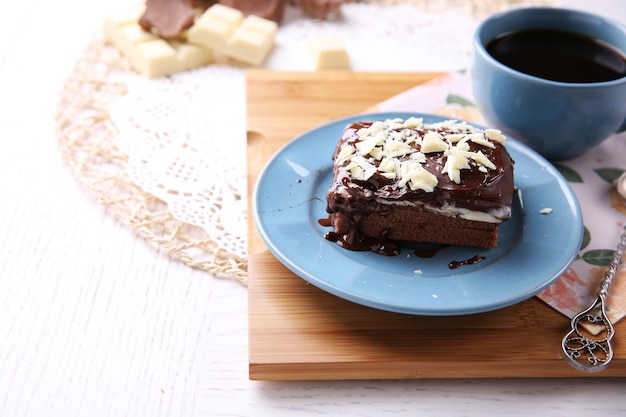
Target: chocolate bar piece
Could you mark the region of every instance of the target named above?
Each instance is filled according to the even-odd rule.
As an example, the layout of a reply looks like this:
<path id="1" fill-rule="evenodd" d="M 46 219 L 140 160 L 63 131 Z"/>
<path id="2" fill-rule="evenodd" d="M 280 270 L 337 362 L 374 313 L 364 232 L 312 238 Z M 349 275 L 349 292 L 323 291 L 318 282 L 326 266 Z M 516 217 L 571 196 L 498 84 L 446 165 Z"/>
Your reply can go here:
<path id="1" fill-rule="evenodd" d="M 244 17 L 244 13 L 238 9 L 233 8 L 220 4 L 216 4 L 207 9 L 196 21 L 189 31 L 187 37 L 189 42 L 199 45 L 249 65 L 260 65 L 266 58 L 273 47 L 278 26 L 276 22 L 254 15 Z"/>
<path id="2" fill-rule="evenodd" d="M 331 14 L 339 11 L 341 7 L 342 0 L 297 0 L 293 2 L 296 3 L 306 13 L 316 18 L 321 19 L 327 19 Z"/>
<path id="3" fill-rule="evenodd" d="M 197 45 L 188 44 L 174 40 L 165 40 L 145 30 L 137 23 L 139 15 L 144 10 L 132 10 L 128 12 L 106 17 L 104 24 L 104 31 L 109 40 L 127 57 L 132 67 L 146 76 L 152 78 L 168 75 L 181 71 L 206 65 L 213 61 L 213 56 L 210 50 Z"/>
<path id="4" fill-rule="evenodd" d="M 286 0 L 270 0 L 266 1 L 250 0 L 220 0 L 219 4 L 239 10 L 247 16 L 250 15 L 254 15 L 265 19 L 274 21 L 279 25 L 282 21 L 286 4 Z"/>
<path id="5" fill-rule="evenodd" d="M 154 32 L 159 36 L 166 39 L 179 38 L 184 31 L 193 25 L 195 17 L 217 2 L 216 0 L 146 0 L 145 9 L 145 13 L 139 18 L 139 23 L 144 30 Z"/>
<path id="6" fill-rule="evenodd" d="M 350 60 L 347 52 L 340 38 L 334 36 L 329 35 L 325 36 L 319 36 L 311 40 L 309 47 L 309 55 L 317 70 L 330 69 L 350 69 Z"/>

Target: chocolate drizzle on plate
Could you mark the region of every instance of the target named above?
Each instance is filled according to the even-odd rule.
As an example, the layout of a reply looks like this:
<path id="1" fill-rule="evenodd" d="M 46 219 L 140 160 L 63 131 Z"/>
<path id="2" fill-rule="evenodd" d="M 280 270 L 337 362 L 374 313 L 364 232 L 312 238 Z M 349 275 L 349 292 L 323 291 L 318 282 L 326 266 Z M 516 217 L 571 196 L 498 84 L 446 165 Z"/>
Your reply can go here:
<path id="1" fill-rule="evenodd" d="M 325 239 L 338 244 L 341 248 L 354 251 L 368 251 L 387 256 L 396 256 L 400 254 L 401 250 L 400 243 L 387 239 L 383 236 L 376 238 L 366 236 L 359 232 L 358 228 L 352 228 L 349 233 L 344 234 L 340 234 L 332 231 L 328 232 L 324 235 Z M 317 220 L 319 224 L 325 227 L 332 227 L 332 214 L 329 217 Z"/>
<path id="2" fill-rule="evenodd" d="M 486 259 L 486 257 L 484 256 L 476 255 L 466 260 L 460 261 L 453 261 L 448 264 L 449 269 L 456 269 L 462 266 L 467 265 L 471 265 L 476 264 Z"/>
<path id="3" fill-rule="evenodd" d="M 401 247 L 400 243 L 387 239 L 383 236 L 379 238 L 374 238 L 366 236 L 359 232 L 357 228 L 353 228 L 350 233 L 342 234 L 331 231 L 324 234 L 324 238 L 329 241 L 337 244 L 341 247 L 348 250 L 364 252 L 368 251 L 387 256 L 398 256 L 401 252 Z M 421 258 L 431 258 L 441 251 L 451 246 L 446 244 L 436 244 L 435 246 L 416 249 L 412 253 Z M 447 264 L 450 269 L 456 269 L 462 266 L 476 264 L 486 259 L 486 256 L 476 255 L 466 260 L 458 261 L 452 261 Z M 327 217 L 319 219 L 318 222 L 322 227 L 332 227 L 332 214 Z"/>

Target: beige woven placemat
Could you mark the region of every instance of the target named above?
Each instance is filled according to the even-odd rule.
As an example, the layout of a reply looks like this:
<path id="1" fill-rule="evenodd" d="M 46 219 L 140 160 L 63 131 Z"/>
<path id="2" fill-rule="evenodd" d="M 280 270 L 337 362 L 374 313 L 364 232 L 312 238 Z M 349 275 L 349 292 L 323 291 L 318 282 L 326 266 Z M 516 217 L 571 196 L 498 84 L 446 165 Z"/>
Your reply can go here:
<path id="1" fill-rule="evenodd" d="M 142 237 L 191 267 L 207 271 L 218 277 L 234 278 L 245 284 L 247 280 L 247 260 L 222 249 L 200 228 L 175 219 L 164 202 L 141 189 L 129 177 L 126 171 L 128 156 L 114 146 L 113 137 L 118 133 L 110 117 L 107 105 L 126 94 L 126 85 L 115 75 L 125 71 L 132 71 L 124 58 L 101 37 L 96 37 L 87 46 L 64 83 L 57 106 L 55 128 L 60 152 L 77 180 L 83 187 L 97 196 L 99 202 L 104 205 L 111 215 L 123 222 Z M 411 3 L 427 11 L 439 11 L 452 8 L 465 10 L 475 16 L 496 12 L 507 8 L 534 5 L 555 5 L 547 0 L 369 0 L 370 4 L 389 5 L 400 3 Z"/>

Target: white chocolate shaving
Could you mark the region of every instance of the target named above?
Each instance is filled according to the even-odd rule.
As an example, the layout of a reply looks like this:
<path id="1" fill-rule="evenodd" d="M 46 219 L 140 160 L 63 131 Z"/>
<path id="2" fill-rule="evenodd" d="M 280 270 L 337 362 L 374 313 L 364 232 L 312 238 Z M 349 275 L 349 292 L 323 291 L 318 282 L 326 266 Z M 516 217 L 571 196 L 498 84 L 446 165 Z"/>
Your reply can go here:
<path id="1" fill-rule="evenodd" d="M 420 128 L 423 124 L 423 120 L 422 118 L 410 117 L 404 121 L 403 126 L 412 129 L 416 129 Z"/>
<path id="2" fill-rule="evenodd" d="M 443 136 L 437 132 L 429 131 L 424 136 L 421 147 L 421 152 L 426 153 L 438 152 L 442 152 L 448 149 L 449 145 L 444 140 Z"/>
<path id="3" fill-rule="evenodd" d="M 400 175 L 401 179 L 398 185 L 402 187 L 408 185 L 410 189 L 414 191 L 420 189 L 428 192 L 432 192 L 438 183 L 437 177 L 424 169 L 421 163 L 409 160 L 401 163 L 400 166 Z"/>
<path id="4" fill-rule="evenodd" d="M 401 141 L 391 139 L 387 139 L 383 145 L 383 149 L 385 154 L 390 157 L 398 157 L 406 155 L 413 152 L 413 148 L 409 145 Z"/>
<path id="5" fill-rule="evenodd" d="M 456 133 L 458 134 L 448 134 L 444 136 L 445 140 L 452 144 L 456 143 L 466 136 L 464 135 L 466 134 L 460 134 Z"/>
<path id="6" fill-rule="evenodd" d="M 426 161 L 426 156 L 424 153 L 420 152 L 416 152 L 411 154 L 411 159 L 421 163 L 425 163 Z"/>
<path id="7" fill-rule="evenodd" d="M 503 145 L 504 145 L 506 141 L 506 137 L 503 135 L 501 131 L 496 129 L 489 128 L 485 130 L 485 136 L 489 139 L 497 142 Z"/>
<path id="8" fill-rule="evenodd" d="M 352 162 L 354 162 L 363 172 L 361 180 L 366 180 L 370 178 L 376 171 L 376 166 L 372 164 L 362 157 L 357 155 L 352 158 Z"/>
<path id="9" fill-rule="evenodd" d="M 377 145 L 377 140 L 376 136 L 370 136 L 363 140 L 360 141 L 355 144 L 356 149 L 363 155 L 368 155 Z"/>
<path id="10" fill-rule="evenodd" d="M 495 144 L 486 138 L 484 134 L 482 133 L 479 133 L 475 134 L 469 135 L 469 140 L 477 144 L 490 148 L 494 149 L 495 148 Z"/>
<path id="11" fill-rule="evenodd" d="M 481 165 L 489 169 L 495 170 L 496 166 L 480 151 L 476 152 L 473 152 L 469 153 L 469 157 L 476 162 Z"/>
<path id="12" fill-rule="evenodd" d="M 381 160 L 381 161 L 378 167 L 378 170 L 382 172 L 390 173 L 394 173 L 395 176 L 396 166 L 396 162 L 393 158 L 386 157 Z"/>
<path id="13" fill-rule="evenodd" d="M 348 160 L 354 155 L 355 151 L 354 147 L 348 146 L 344 146 L 339 152 L 339 153 L 336 158 L 335 164 L 342 164 Z"/>
<path id="14" fill-rule="evenodd" d="M 451 148 L 442 172 L 443 173 L 447 173 L 450 180 L 457 184 L 461 183 L 460 172 L 463 169 L 470 169 L 469 160 L 467 153 L 467 151 L 461 150 L 455 148 Z"/>
<path id="15" fill-rule="evenodd" d="M 358 141 L 353 146 L 346 146 L 341 149 L 334 164 L 344 165 L 354 179 L 366 181 L 378 172 L 381 177 L 396 182 L 396 187 L 432 192 L 438 184 L 438 177 L 424 168 L 429 153 L 442 152 L 445 160 L 441 173 L 448 175 L 449 179 L 457 184 L 461 183 L 461 171 L 474 169 L 484 173 L 496 169 L 495 165 L 481 150 L 471 151 L 470 143 L 481 147 L 495 149 L 495 142 L 504 143 L 505 137 L 497 129 L 488 129 L 483 132 L 463 122 L 459 123 L 453 120 L 430 124 L 424 124 L 421 118 L 412 117 L 406 120 L 398 119 L 373 122 L 370 126 L 357 130 Z"/>
<path id="16" fill-rule="evenodd" d="M 375 147 L 370 151 L 369 155 L 375 159 L 375 160 L 379 160 L 385 156 L 384 151 L 379 147 Z"/>

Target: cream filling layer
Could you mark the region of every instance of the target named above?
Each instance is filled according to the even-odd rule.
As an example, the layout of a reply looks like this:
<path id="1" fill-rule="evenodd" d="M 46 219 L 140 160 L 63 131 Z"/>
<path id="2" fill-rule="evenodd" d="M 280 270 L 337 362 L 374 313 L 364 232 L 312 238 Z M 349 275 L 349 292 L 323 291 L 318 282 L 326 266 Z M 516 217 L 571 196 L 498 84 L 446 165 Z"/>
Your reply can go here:
<path id="1" fill-rule="evenodd" d="M 466 208 L 458 207 L 452 204 L 447 204 L 443 206 L 435 206 L 420 202 L 404 200 L 396 201 L 392 201 L 378 198 L 374 198 L 376 202 L 382 204 L 387 205 L 407 207 L 414 207 L 419 210 L 426 211 L 450 217 L 458 217 L 466 220 L 487 223 L 492 223 L 497 224 L 509 219 L 511 215 L 511 207 L 503 207 L 486 211 L 471 210 Z M 351 196 L 347 191 L 347 187 L 341 186 L 336 189 L 336 193 L 349 200 Z M 371 198 L 374 194 L 369 190 L 364 190 L 364 194 L 366 198 Z"/>

